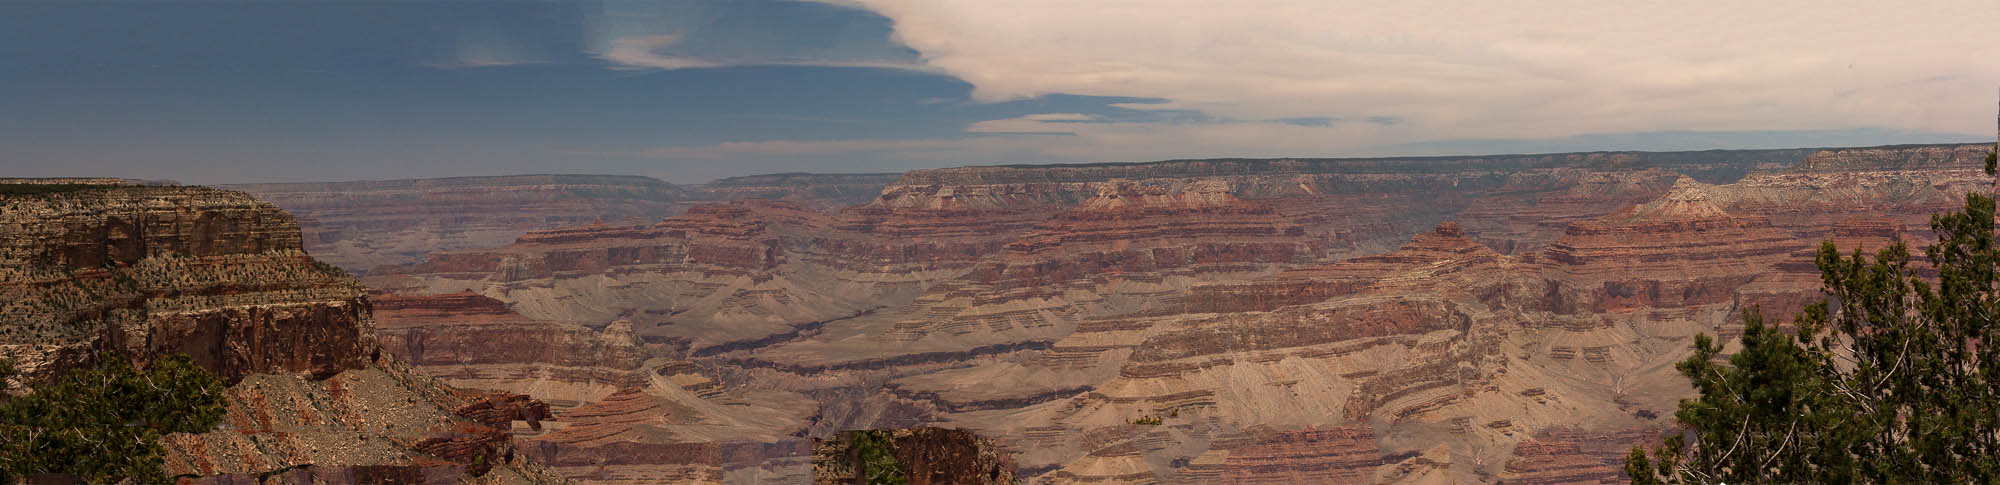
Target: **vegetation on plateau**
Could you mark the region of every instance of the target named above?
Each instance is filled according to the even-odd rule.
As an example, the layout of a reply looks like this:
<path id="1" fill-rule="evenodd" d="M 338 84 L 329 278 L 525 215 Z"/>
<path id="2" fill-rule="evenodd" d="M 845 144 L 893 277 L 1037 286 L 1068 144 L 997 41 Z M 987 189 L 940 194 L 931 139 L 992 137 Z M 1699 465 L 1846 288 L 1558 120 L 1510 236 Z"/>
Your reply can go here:
<path id="1" fill-rule="evenodd" d="M 1869 257 L 1857 250 L 1844 256 L 1830 241 L 1822 245 L 1816 258 L 1827 300 L 1804 308 L 1788 328 L 1765 324 L 1754 310 L 1745 314 L 1741 350 L 1722 360 L 1720 344 L 1705 335 L 1695 338 L 1694 354 L 1676 366 L 1691 381 L 1700 396 L 1682 401 L 1675 416 L 1686 431 L 1669 436 L 1649 454 L 1642 446 L 1632 449 L 1625 468 L 1635 483 L 2000 483 L 2000 344 L 2000 248 L 1994 244 L 1995 200 L 1987 196 L 1968 193 L 1963 211 L 1934 215 L 1930 224 L 1937 241 L 1923 249 L 1928 265 L 1915 266 L 1909 249 L 1899 241 Z M 1995 173 L 1995 155 L 1987 156 L 1986 172 Z"/>
<path id="2" fill-rule="evenodd" d="M 182 354 L 155 361 L 142 369 L 113 353 L 101 355 L 98 367 L 81 369 L 37 382 L 31 393 L 0 404 L 0 483 L 11 483 L 15 477 L 45 474 L 69 474 L 90 483 L 111 483 L 125 481 L 140 483 L 164 483 L 164 450 L 159 440 L 166 434 L 179 432 L 198 433 L 212 430 L 223 418 L 226 401 L 223 381 Z M 11 364 L 0 359 L 0 391 L 5 391 L 6 379 L 13 371 Z"/>

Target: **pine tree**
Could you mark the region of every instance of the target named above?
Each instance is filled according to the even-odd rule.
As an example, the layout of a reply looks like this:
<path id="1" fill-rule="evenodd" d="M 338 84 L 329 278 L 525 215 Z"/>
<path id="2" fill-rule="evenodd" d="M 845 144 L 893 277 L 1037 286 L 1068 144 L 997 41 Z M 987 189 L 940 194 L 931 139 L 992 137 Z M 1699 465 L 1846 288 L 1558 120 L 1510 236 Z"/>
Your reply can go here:
<path id="1" fill-rule="evenodd" d="M 163 435 L 179 432 L 198 433 L 213 429 L 223 418 L 226 402 L 223 381 L 182 354 L 158 360 L 141 370 L 115 354 L 105 354 L 96 368 L 74 371 L 36 384 L 32 393 L 0 405 L 0 482 L 12 477 L 46 474 L 73 474 L 91 483 L 109 483 L 127 479 L 142 483 L 163 483 L 164 450 L 159 442 Z"/>
<path id="2" fill-rule="evenodd" d="M 1676 368 L 1690 379 L 1700 396 L 1682 401 L 1675 417 L 1687 431 L 1666 438 L 1650 457 L 1642 447 L 1632 449 L 1625 468 L 1635 483 L 1853 483 L 1857 482 L 1984 483 L 2000 482 L 2000 345 L 2000 327 L 1993 322 L 2000 311 L 2000 251 L 1994 244 L 1995 200 L 1977 193 L 1966 195 L 1965 210 L 1933 216 L 1931 226 L 1937 241 L 1925 248 L 1928 267 L 1913 267 L 1908 248 L 1898 241 L 1870 258 L 1858 251 L 1843 256 L 1831 242 L 1822 244 L 1816 260 L 1828 300 L 1808 306 L 1795 318 L 1792 331 L 1765 325 L 1754 309 L 1744 315 L 1743 349 L 1722 362 L 1719 345 L 1705 335 L 1696 337 L 1693 354 Z M 1994 155 L 1988 155 L 1987 174 L 1994 172 Z"/>

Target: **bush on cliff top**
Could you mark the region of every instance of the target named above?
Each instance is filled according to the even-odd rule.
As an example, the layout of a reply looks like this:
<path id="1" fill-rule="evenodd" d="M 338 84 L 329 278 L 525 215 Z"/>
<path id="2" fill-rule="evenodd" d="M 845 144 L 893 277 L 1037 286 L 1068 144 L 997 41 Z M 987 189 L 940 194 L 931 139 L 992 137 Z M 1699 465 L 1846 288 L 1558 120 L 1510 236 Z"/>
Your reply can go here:
<path id="1" fill-rule="evenodd" d="M 1932 216 L 1931 227 L 1938 240 L 1925 251 L 1937 276 L 1928 278 L 1912 267 L 1908 249 L 1900 241 L 1880 251 L 1871 261 L 1858 250 L 1844 257 L 1830 241 L 1821 246 L 1817 259 L 1828 300 L 1808 307 L 1796 317 L 1792 331 L 1766 325 L 1753 311 L 1745 314 L 1741 351 L 1721 361 L 1721 346 L 1705 335 L 1696 337 L 1694 354 L 1676 367 L 1691 380 L 1700 396 L 1680 402 L 1676 418 L 1688 431 L 1668 437 L 1650 456 L 1638 446 L 1630 452 L 1625 470 L 1635 483 L 2000 483 L 2000 344 L 2000 267 L 2000 247 L 1995 247 L 1995 199 L 1968 193 L 1964 211 Z M 1994 158 L 1988 157 L 1987 173 L 1994 173 Z"/>
<path id="2" fill-rule="evenodd" d="M 179 432 L 198 433 L 213 429 L 223 418 L 226 401 L 222 379 L 195 364 L 187 355 L 173 355 L 140 370 L 115 354 L 105 354 L 96 368 L 78 370 L 40 382 L 31 394 L 0 405 L 0 482 L 11 482 L 11 477 L 51 474 L 71 474 L 91 483 L 110 483 L 128 479 L 140 483 L 164 483 L 164 450 L 159 440 L 166 434 Z M 0 375 L 11 371 L 11 365 L 0 360 Z"/>

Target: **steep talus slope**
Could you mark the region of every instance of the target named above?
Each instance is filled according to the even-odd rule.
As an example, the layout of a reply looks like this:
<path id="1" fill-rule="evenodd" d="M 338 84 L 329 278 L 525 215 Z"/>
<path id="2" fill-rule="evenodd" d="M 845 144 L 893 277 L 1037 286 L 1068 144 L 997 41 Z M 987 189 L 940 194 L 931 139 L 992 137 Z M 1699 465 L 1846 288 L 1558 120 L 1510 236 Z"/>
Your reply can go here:
<path id="1" fill-rule="evenodd" d="M 555 397 L 554 374 L 507 371 L 521 363 L 460 363 L 468 384 L 560 400 L 552 431 L 533 436 L 562 469 L 617 482 L 656 472 L 705 480 L 800 476 L 794 438 L 858 428 L 939 425 L 973 430 L 1010 452 L 1025 476 L 1044 481 L 1262 481 L 1313 480 L 1558 482 L 1616 477 L 1614 449 L 1650 438 L 1689 390 L 1673 369 L 1696 332 L 1733 336 L 1738 313 L 1755 305 L 1782 316 L 1815 297 L 1812 250 L 1820 239 L 1876 248 L 1895 238 L 1920 238 L 1927 214 L 1959 205 L 1962 192 L 1992 187 L 1970 154 L 1985 147 L 1914 146 L 1865 149 L 1578 154 L 1366 160 L 1217 160 L 1097 165 L 968 167 L 907 173 L 865 204 L 840 209 L 780 202 L 705 204 L 653 225 L 607 224 L 539 231 L 499 248 L 434 253 L 424 262 L 370 275 L 369 284 L 422 299 L 472 290 L 543 326 L 573 325 L 569 339 L 631 331 L 646 374 L 671 367 L 675 377 L 619 387 L 596 384 L 567 401 Z M 476 336 L 478 322 L 499 311 L 487 302 L 461 326 Z M 458 332 L 447 308 L 428 318 L 442 332 Z"/>
<path id="2" fill-rule="evenodd" d="M 166 436 L 167 474 L 203 482 L 236 480 L 311 466 L 307 474 L 338 483 L 370 483 L 388 479 L 429 483 L 471 480 L 493 483 L 549 483 L 563 480 L 518 454 L 505 430 L 521 419 L 533 424 L 546 409 L 523 399 L 458 391 L 415 372 L 376 347 L 369 300 L 352 277 L 305 254 L 294 219 L 276 207 L 239 192 L 193 187 L 151 186 L 62 187 L 39 181 L 16 181 L 0 202 L 0 317 L 0 356 L 21 364 L 20 383 L 32 388 L 41 378 L 91 363 L 103 352 L 116 352 L 140 364 L 174 353 L 186 353 L 230 383 L 228 413 L 221 428 L 209 433 Z"/>

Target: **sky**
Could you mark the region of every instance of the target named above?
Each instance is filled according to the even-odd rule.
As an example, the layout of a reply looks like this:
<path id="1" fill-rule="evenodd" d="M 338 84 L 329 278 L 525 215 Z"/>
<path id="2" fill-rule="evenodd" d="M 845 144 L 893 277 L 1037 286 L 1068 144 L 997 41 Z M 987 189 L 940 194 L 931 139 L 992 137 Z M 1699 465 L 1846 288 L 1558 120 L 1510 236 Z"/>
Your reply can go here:
<path id="1" fill-rule="evenodd" d="M 1256 0 L 841 0 L 506 1 L 96 2 L 14 0 L 0 3 L 0 176 L 111 176 L 205 183 L 320 181 L 537 173 L 644 174 L 677 183 L 776 172 L 860 173 L 985 164 L 1129 161 L 1214 157 L 1314 157 L 1827 146 L 1993 141 L 2000 90 L 2000 1 L 1589 0 L 1438 1 Z"/>

